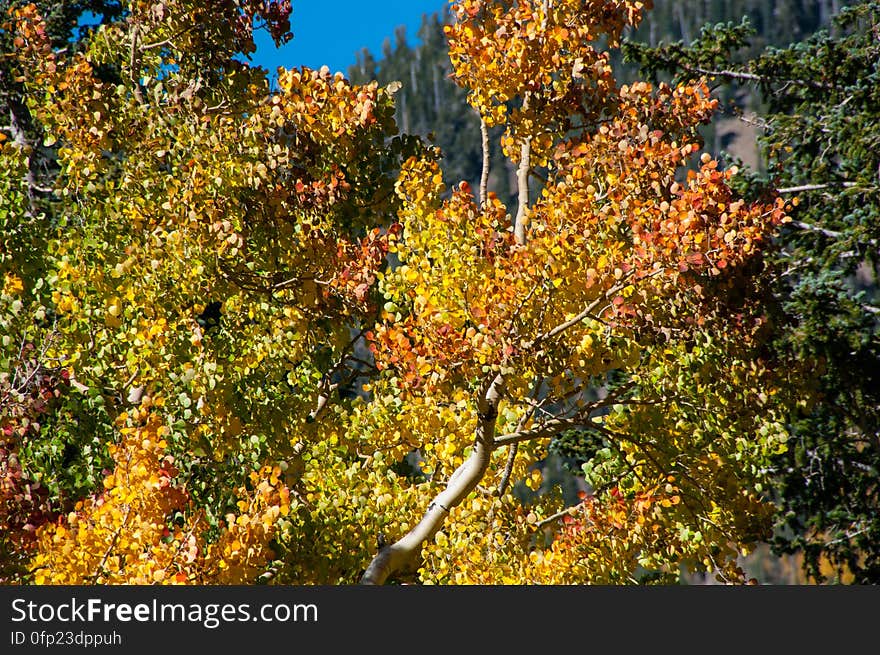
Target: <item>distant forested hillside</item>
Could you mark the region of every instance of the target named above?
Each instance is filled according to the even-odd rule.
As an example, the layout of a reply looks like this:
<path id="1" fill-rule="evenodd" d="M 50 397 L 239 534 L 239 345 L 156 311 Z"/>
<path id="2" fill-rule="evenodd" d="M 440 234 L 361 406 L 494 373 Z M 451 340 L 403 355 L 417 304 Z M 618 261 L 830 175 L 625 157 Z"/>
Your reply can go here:
<path id="1" fill-rule="evenodd" d="M 474 112 L 468 109 L 464 91 L 449 79 L 451 71 L 443 28 L 450 19 L 447 7 L 443 5 L 437 13 L 425 16 L 417 35 L 418 45 L 402 25 L 386 40 L 380 54 L 363 49 L 347 73 L 354 83 L 363 83 L 376 78 L 382 85 L 398 80 L 402 85 L 397 94 L 397 123 L 402 132 L 425 136 L 442 149 L 445 182 L 452 185 L 463 179 L 477 187 L 481 168 L 479 120 Z M 744 60 L 770 46 L 783 46 L 802 39 L 830 23 L 830 18 L 851 2 L 844 0 L 697 0 L 687 3 L 670 0 L 655 0 L 653 9 L 645 14 L 643 22 L 628 38 L 651 46 L 680 41 L 685 45 L 692 43 L 706 24 L 748 22 L 754 30 L 749 47 L 738 53 Z M 754 148 L 755 128 L 747 122 L 732 119 L 737 110 L 756 108 L 761 100 L 731 84 L 722 95 L 729 116 L 705 131 L 708 147 L 717 156 L 723 149 L 755 168 L 760 166 Z M 516 184 L 514 167 L 502 156 L 493 133 L 491 188 L 504 200 L 512 200 Z M 612 61 L 618 79 L 625 81 L 634 77 L 637 67 L 625 61 L 617 52 Z"/>

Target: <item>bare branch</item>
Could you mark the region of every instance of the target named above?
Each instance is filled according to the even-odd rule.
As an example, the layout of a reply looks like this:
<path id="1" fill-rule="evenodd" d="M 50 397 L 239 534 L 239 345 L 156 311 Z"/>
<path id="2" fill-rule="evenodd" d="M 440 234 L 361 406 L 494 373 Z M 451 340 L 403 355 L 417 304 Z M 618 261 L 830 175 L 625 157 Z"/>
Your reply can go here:
<path id="1" fill-rule="evenodd" d="M 575 417 L 571 418 L 557 418 L 548 420 L 541 423 L 536 427 L 520 430 L 494 438 L 494 447 L 496 448 L 507 445 L 519 443 L 536 439 L 546 438 L 554 436 L 569 428 L 581 426 L 584 422 L 582 417 Z"/>
<path id="2" fill-rule="evenodd" d="M 827 183 L 817 184 L 809 184 L 797 186 L 780 188 L 775 191 L 780 194 L 800 193 L 803 192 L 817 190 L 822 190 L 838 186 L 849 188 L 856 186 L 854 182 L 842 182 L 838 184 Z"/>
<path id="3" fill-rule="evenodd" d="M 514 443 L 509 446 L 508 456 L 497 491 L 497 496 L 503 496 L 509 483 L 516 457 L 518 453 L 518 443 Z"/>
<path id="4" fill-rule="evenodd" d="M 613 404 L 641 404 L 645 401 L 622 399 L 636 384 L 630 381 L 611 391 L 606 397 L 591 403 L 586 404 L 576 415 L 569 417 L 557 417 L 541 422 L 538 426 L 528 429 L 521 429 L 495 438 L 494 443 L 496 448 L 504 445 L 520 443 L 526 441 L 554 436 L 567 429 L 581 426 L 599 429 L 593 422 L 587 423 L 588 418 L 591 413 Z"/>
<path id="5" fill-rule="evenodd" d="M 840 237 L 842 233 L 803 222 L 799 221 L 793 221 L 788 224 L 803 230 L 819 233 L 830 238 L 836 239 Z"/>
<path id="6" fill-rule="evenodd" d="M 169 37 L 161 41 L 153 43 L 141 45 L 139 49 L 143 52 L 169 45 L 173 42 L 173 38 Z"/>
<path id="7" fill-rule="evenodd" d="M 93 582 L 96 582 L 104 571 L 105 565 L 115 548 L 122 533 L 126 527 L 132 511 L 132 507 L 129 503 L 126 507 L 126 511 L 118 528 L 114 533 L 109 544 L 96 568 L 90 577 Z"/>
<path id="8" fill-rule="evenodd" d="M 762 81 L 767 78 L 754 74 L 736 71 L 724 70 L 713 70 L 695 66 L 685 65 L 681 65 L 685 70 L 711 76 L 750 81 Z"/>
<path id="9" fill-rule="evenodd" d="M 528 345 L 532 347 L 548 339 L 553 338 L 591 315 L 600 304 L 605 300 L 604 295 L 594 301 L 578 314 L 570 319 L 556 326 L 547 332 L 538 336 Z"/>
<path id="10" fill-rule="evenodd" d="M 132 24 L 130 39 L 131 39 L 129 58 L 130 78 L 135 98 L 139 104 L 144 104 L 144 99 L 140 87 L 139 75 L 140 63 L 139 34 L 139 26 L 136 22 Z"/>
<path id="11" fill-rule="evenodd" d="M 708 76 L 725 78 L 729 80 L 739 80 L 762 83 L 783 82 L 787 85 L 794 85 L 823 90 L 830 90 L 834 88 L 833 85 L 824 84 L 810 79 L 803 80 L 797 79 L 776 80 L 769 77 L 741 71 L 735 71 L 723 69 L 721 70 L 709 69 L 681 62 L 674 62 L 669 59 L 665 59 L 666 63 L 673 64 L 688 72 Z"/>
<path id="12" fill-rule="evenodd" d="M 343 349 L 337 361 L 323 377 L 318 386 L 318 394 L 315 407 L 309 414 L 306 419 L 309 423 L 317 421 L 326 411 L 331 396 L 339 387 L 352 382 L 358 375 L 357 369 L 342 381 L 332 382 L 332 376 L 340 373 L 349 359 L 362 360 L 349 356 L 358 340 L 364 335 L 365 330 L 360 330 Z"/>
<path id="13" fill-rule="evenodd" d="M 507 461 L 504 465 L 504 470 L 501 474 L 501 480 L 498 484 L 498 496 L 503 496 L 505 491 L 507 491 L 507 486 L 510 481 L 510 477 L 513 472 L 513 466 L 516 461 L 516 455 L 520 445 L 514 443 L 510 445 L 510 449 L 507 454 Z M 532 401 L 529 407 L 520 418 L 516 428 L 517 432 L 523 429 L 535 413 L 539 406 L 535 401 L 539 388 L 541 384 L 540 380 L 532 388 L 529 398 Z"/>
<path id="14" fill-rule="evenodd" d="M 630 274 L 622 279 L 620 283 L 610 288 L 592 302 L 582 311 L 578 314 L 537 337 L 525 345 L 526 349 L 531 348 L 546 340 L 557 336 L 586 318 L 590 317 L 601 304 L 607 300 L 608 296 L 617 293 L 623 289 L 626 282 L 632 274 Z"/>
<path id="15" fill-rule="evenodd" d="M 567 516 L 573 515 L 581 508 L 580 504 L 570 506 L 563 510 L 545 518 L 535 524 L 535 529 L 541 529 L 547 525 Z"/>
<path id="16" fill-rule="evenodd" d="M 197 27 L 198 23 L 194 22 L 182 28 L 167 38 L 161 41 L 147 44 L 140 45 L 139 47 L 142 52 L 162 47 L 167 45 L 171 45 L 175 39 L 193 30 Z"/>

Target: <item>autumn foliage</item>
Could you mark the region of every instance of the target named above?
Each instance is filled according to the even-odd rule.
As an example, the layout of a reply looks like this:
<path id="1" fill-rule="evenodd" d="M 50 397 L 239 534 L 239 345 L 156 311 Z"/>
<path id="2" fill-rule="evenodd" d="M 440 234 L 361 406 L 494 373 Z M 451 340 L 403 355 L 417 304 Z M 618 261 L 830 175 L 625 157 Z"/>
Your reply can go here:
<path id="1" fill-rule="evenodd" d="M 257 471 L 250 476 L 251 489 L 238 488 L 237 512 L 228 514 L 221 523 L 218 539 L 210 545 L 204 542 L 204 516 L 192 511 L 183 525 L 168 521 L 168 517 L 187 509 L 190 499 L 184 488 L 175 483 L 174 457 L 164 454 L 168 444 L 161 438 L 166 430 L 149 416 L 144 426 L 120 428 L 122 442 L 110 448 L 115 466 L 103 480 L 104 489 L 99 495 L 83 500 L 65 517 L 44 527 L 39 533 L 38 553 L 32 564 L 35 583 L 74 584 L 150 584 L 156 582 L 207 584 L 241 584 L 251 581 L 264 571 L 272 552 L 265 546 L 272 539 L 278 519 L 289 512 L 289 491 L 279 480 L 280 468 Z"/>
<path id="2" fill-rule="evenodd" d="M 21 241 L 4 240 L 0 254 L 4 284 L 4 354 L 25 340 L 36 345 L 36 366 L 59 383 L 106 436 L 87 449 L 72 437 L 70 455 L 97 483 L 42 492 L 26 476 L 52 477 L 52 458 L 15 465 L 9 427 L 25 420 L 4 412 L 2 519 L 29 530 L 28 538 L 3 539 L 23 564 L 17 579 L 29 583 L 352 583 L 403 579 L 431 583 L 626 583 L 675 580 L 681 568 L 713 572 L 729 583 L 745 581 L 736 559 L 767 534 L 770 506 L 762 491 L 767 459 L 785 447 L 784 415 L 795 399 L 785 377 L 761 353 L 768 319 L 761 305 L 762 247 L 785 219 L 786 205 L 774 198 L 748 203 L 730 189 L 732 175 L 702 150 L 699 129 L 717 107 L 702 79 L 678 86 L 615 83 L 607 54 L 651 3 L 622 1 L 456 1 L 447 32 L 455 75 L 487 126 L 504 126 L 503 149 L 520 170 L 519 207 L 507 207 L 489 188 L 444 187 L 438 151 L 396 131 L 393 88 L 355 85 L 326 69 L 279 69 L 276 84 L 232 55 L 253 51 L 251 23 L 264 19 L 278 40 L 286 38 L 288 4 L 216 2 L 209 11 L 186 0 L 131 3 L 126 19 L 103 26 L 73 55 L 52 48 L 35 7 L 17 9 L 8 19 L 17 36 L 16 63 L 33 114 L 58 157 L 53 199 L 39 225 L 41 266 L 25 267 Z M 544 483 L 541 469 L 552 442 L 566 435 L 592 454 L 581 470 L 584 492 L 573 507 Z M 22 172 L 29 149 L 5 142 L 5 227 L 30 221 Z M 78 421 L 75 413 L 20 402 L 30 420 L 54 410 L 58 426 Z M 181 28 L 191 9 L 199 30 Z M 6 356 L 10 372 L 23 363 Z"/>

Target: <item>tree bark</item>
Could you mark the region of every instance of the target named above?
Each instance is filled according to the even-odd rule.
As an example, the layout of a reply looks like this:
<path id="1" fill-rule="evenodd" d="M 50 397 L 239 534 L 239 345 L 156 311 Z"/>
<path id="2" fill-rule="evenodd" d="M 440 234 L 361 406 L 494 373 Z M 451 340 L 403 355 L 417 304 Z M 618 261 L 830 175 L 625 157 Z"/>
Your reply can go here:
<path id="1" fill-rule="evenodd" d="M 521 160 L 519 164 L 517 175 L 518 197 L 518 208 L 514 223 L 514 235 L 517 244 L 525 244 L 525 216 L 529 200 L 529 189 L 528 180 L 530 169 L 530 139 L 526 137 L 521 147 Z"/>
<path id="2" fill-rule="evenodd" d="M 479 201 L 481 205 L 485 204 L 487 200 L 490 169 L 490 157 L 488 128 L 484 118 L 480 115 L 481 145 L 482 143 L 482 166 L 480 186 L 480 194 Z"/>
<path id="3" fill-rule="evenodd" d="M 409 569 L 417 559 L 423 545 L 437 533 L 451 510 L 463 501 L 484 477 L 490 462 L 491 454 L 495 447 L 494 438 L 498 406 L 503 392 L 504 380 L 499 374 L 487 384 L 485 393 L 480 394 L 477 405 L 478 421 L 472 454 L 451 476 L 445 489 L 431 502 L 420 522 L 403 537 L 391 545 L 381 547 L 360 579 L 360 584 L 375 585 L 384 584 L 387 579 L 395 573 Z"/>

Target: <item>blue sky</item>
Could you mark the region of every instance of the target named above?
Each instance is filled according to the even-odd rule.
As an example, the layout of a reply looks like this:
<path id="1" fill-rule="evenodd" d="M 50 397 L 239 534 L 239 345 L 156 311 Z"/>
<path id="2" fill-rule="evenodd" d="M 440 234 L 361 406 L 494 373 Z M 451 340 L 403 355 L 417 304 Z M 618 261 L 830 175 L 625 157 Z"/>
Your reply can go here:
<path id="1" fill-rule="evenodd" d="M 252 57 L 252 64 L 264 66 L 273 75 L 278 66 L 289 68 L 305 65 L 315 69 L 326 64 L 334 72 L 338 70 L 346 73 L 349 66 L 355 64 L 357 52 L 366 47 L 379 59 L 384 38 L 391 38 L 393 44 L 395 27 L 406 25 L 407 40 L 410 45 L 418 44 L 417 32 L 421 24 L 423 14 L 440 12 L 449 0 L 293 0 L 292 28 L 295 38 L 277 50 L 264 31 L 259 34 L 257 51 Z"/>

